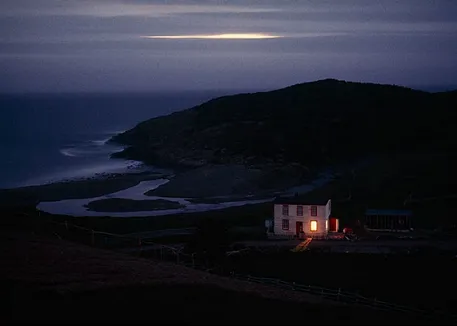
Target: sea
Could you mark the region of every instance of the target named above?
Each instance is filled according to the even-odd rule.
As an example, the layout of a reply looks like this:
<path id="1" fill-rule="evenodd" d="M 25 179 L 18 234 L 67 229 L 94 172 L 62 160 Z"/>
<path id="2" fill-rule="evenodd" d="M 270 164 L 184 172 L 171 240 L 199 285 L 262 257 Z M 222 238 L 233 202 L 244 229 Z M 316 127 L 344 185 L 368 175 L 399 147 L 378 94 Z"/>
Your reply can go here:
<path id="1" fill-rule="evenodd" d="M 197 105 L 216 97 L 236 93 L 224 91 L 201 91 L 199 92 L 187 92 L 144 94 L 46 94 L 0 95 L 0 189 L 20 187 L 90 177 L 105 173 L 121 173 L 134 171 L 142 168 L 142 164 L 138 162 L 109 158 L 112 153 L 123 149 L 123 147 L 107 143 L 111 137 L 130 128 L 147 119 L 165 115 Z"/>

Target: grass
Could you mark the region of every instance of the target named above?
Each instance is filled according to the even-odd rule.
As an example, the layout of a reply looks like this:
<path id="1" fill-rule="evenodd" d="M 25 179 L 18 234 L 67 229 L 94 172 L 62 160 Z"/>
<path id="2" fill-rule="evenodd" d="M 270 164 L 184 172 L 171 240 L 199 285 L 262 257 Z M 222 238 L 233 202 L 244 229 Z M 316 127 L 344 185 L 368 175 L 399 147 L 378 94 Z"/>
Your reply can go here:
<path id="1" fill-rule="evenodd" d="M 263 195 L 255 195 L 253 196 L 248 196 L 250 197 L 244 196 L 222 197 L 197 198 L 194 198 L 186 199 L 190 202 L 196 204 L 217 204 L 229 202 L 234 202 L 250 200 L 259 200 L 268 199 L 273 197 L 273 195 L 269 196 L 270 197 Z"/>
<path id="2" fill-rule="evenodd" d="M 353 225 L 356 220 L 363 221 L 365 210 L 370 208 L 391 209 L 408 209 L 413 211 L 413 227 L 433 229 L 445 225 L 455 224 L 454 212 L 457 207 L 456 197 L 443 197 L 452 193 L 457 185 L 457 179 L 456 172 L 450 167 L 456 162 L 447 151 L 436 151 L 432 152 L 419 150 L 395 156 L 378 156 L 370 165 L 357 169 L 353 173 L 349 170 L 345 171 L 340 178 L 313 192 L 332 199 L 332 215 L 340 219 L 340 225 L 348 224 Z M 434 200 L 421 201 L 405 203 L 410 194 L 415 198 L 438 197 Z"/>
<path id="3" fill-rule="evenodd" d="M 440 171 L 447 161 L 446 157 L 438 156 L 419 162 L 415 162 L 419 154 L 409 155 L 395 159 L 383 157 L 378 158 L 374 164 L 357 170 L 354 178 L 350 170 L 343 171 L 340 178 L 313 192 L 332 199 L 332 215 L 340 219 L 340 226 L 351 225 L 358 219 L 363 220 L 365 208 L 405 208 L 413 210 L 413 228 L 432 228 L 452 222 L 453 214 L 453 208 L 457 208 L 455 198 L 444 199 L 442 205 L 437 205 L 438 201 L 427 201 L 416 203 L 408 207 L 400 206 L 405 198 L 409 189 L 413 189 L 417 192 L 431 184 L 431 180 L 425 185 L 421 182 L 427 179 L 429 174 L 425 173 L 430 169 Z M 67 220 L 75 224 L 101 231 L 116 233 L 131 233 L 162 229 L 191 227 L 196 226 L 199 220 L 211 218 L 222 221 L 229 227 L 263 227 L 265 219 L 272 218 L 273 213 L 272 202 L 211 211 L 150 217 L 134 217 L 134 212 L 130 218 L 105 217 L 78 217 L 60 216 L 41 213 L 40 219 L 49 219 L 63 222 Z M 415 167 L 410 169 L 411 174 L 418 176 L 407 185 L 400 178 L 408 167 Z M 448 182 L 444 175 L 437 178 L 434 189 L 438 192 L 445 188 L 442 184 Z M 351 200 L 346 200 L 351 192 Z M 33 207 L 30 211 L 35 215 Z"/>
<path id="4" fill-rule="evenodd" d="M 188 324 L 256 324 L 260 323 L 265 324 L 302 324 L 305 320 L 310 323 L 369 324 L 385 323 L 394 321 L 404 323 L 412 318 L 393 313 L 380 312 L 358 307 L 344 307 L 328 306 L 324 304 L 299 303 L 282 301 L 263 298 L 252 294 L 236 292 L 210 286 L 174 285 L 157 285 L 155 286 L 137 286 L 121 287 L 89 292 L 60 294 L 52 292 L 29 295 L 25 289 L 19 296 L 15 287 L 8 285 L 11 302 L 11 314 L 12 320 L 21 322 L 40 321 L 62 321 L 83 322 L 98 320 L 115 322 L 134 321 L 176 322 Z M 285 311 L 291 311 L 297 313 L 281 313 Z"/>
<path id="5" fill-rule="evenodd" d="M 85 205 L 90 211 L 101 212 L 125 212 L 148 211 L 174 209 L 185 208 L 185 205 L 180 204 L 177 202 L 162 199 L 152 200 L 136 200 L 116 198 L 108 198 L 110 199 L 105 199 L 93 201 Z"/>
<path id="6" fill-rule="evenodd" d="M 227 271 L 231 270 L 241 274 L 274 278 L 306 285 L 309 284 L 359 293 L 367 297 L 408 306 L 416 306 L 426 309 L 446 310 L 452 313 L 457 307 L 457 300 L 453 297 L 456 290 L 455 276 L 457 272 L 457 265 L 452 255 L 440 255 L 436 253 L 423 253 L 416 255 L 389 255 L 351 254 L 295 253 L 287 251 L 266 253 L 253 252 L 235 257 L 228 257 L 222 268 Z"/>
<path id="7" fill-rule="evenodd" d="M 330 305 L 308 295 L 253 283 L 242 282 L 228 278 L 224 278 L 168 263 L 157 262 L 75 244 L 18 227 L 8 227 L 2 226 L 1 232 L 5 237 L 1 260 L 9 263 L 1 266 L 0 290 L 7 299 L 7 313 L 0 317 L 7 322 L 55 322 L 70 321 L 74 322 L 101 321 L 113 322 L 126 321 L 158 321 L 219 324 L 236 323 L 303 323 L 304 314 L 308 322 L 315 321 L 326 323 L 334 323 L 341 319 L 351 324 L 357 323 L 370 324 L 377 322 L 408 321 L 410 317 L 392 313 L 381 312 L 359 307 Z M 297 311 L 297 314 L 283 314 L 288 310 Z M 325 313 L 331 310 L 332 314 Z"/>
<path id="8" fill-rule="evenodd" d="M 34 224 L 40 222 L 53 221 L 62 223 L 66 221 L 70 223 L 95 230 L 120 234 L 124 234 L 157 230 L 164 229 L 192 227 L 197 226 L 199 221 L 207 219 L 215 219 L 223 222 L 228 227 L 258 227 L 264 225 L 264 219 L 272 217 L 271 203 L 258 204 L 242 206 L 204 212 L 184 213 L 164 216 L 144 217 L 131 217 L 127 218 L 113 217 L 77 217 L 62 215 L 55 215 L 42 212 L 37 212 L 34 207 L 28 207 L 0 210 L 0 218 L 9 220 L 13 219 L 17 221 L 21 220 L 25 223 Z M 28 213 L 29 217 L 23 216 L 22 213 Z"/>
<path id="9" fill-rule="evenodd" d="M 158 179 L 163 177 L 163 174 L 145 172 L 143 173 L 119 174 L 114 174 L 97 178 L 54 183 L 46 185 L 34 186 L 10 189 L 0 189 L 0 207 L 7 208 L 34 205 L 38 202 L 43 201 L 54 201 L 66 199 L 71 199 L 92 198 L 116 192 L 135 186 L 142 181 Z"/>
<path id="10" fill-rule="evenodd" d="M 54 293 L 29 293 L 32 287 L 28 285 L 20 285 L 21 291 L 16 292 L 16 288 L 9 288 L 15 294 L 10 297 L 15 299 L 13 313 L 18 319 L 29 318 L 35 320 L 64 320 L 76 310 L 79 312 L 75 320 L 85 320 L 94 316 L 98 319 L 145 320 L 175 320 L 166 313 L 172 307 L 179 307 L 181 314 L 175 318 L 185 317 L 187 322 L 214 321 L 226 311 L 235 312 L 230 315 L 234 322 L 250 320 L 258 322 L 267 314 L 265 321 L 292 322 L 297 315 L 285 317 L 276 311 L 295 309 L 307 314 L 308 321 L 323 320 L 330 323 L 337 322 L 339 318 L 355 323 L 394 322 L 398 316 L 388 316 L 349 307 L 340 309 L 323 305 L 294 304 L 256 298 L 245 293 L 238 293 L 213 287 L 168 285 L 122 287 L 91 292 L 58 294 Z M 421 305 L 425 308 L 435 305 L 439 309 L 447 308 L 452 310 L 457 302 L 449 299 L 456 290 L 453 280 L 457 270 L 455 260 L 448 256 L 425 255 L 415 256 L 398 256 L 333 254 L 293 253 L 287 251 L 269 254 L 255 253 L 235 257 L 224 261 L 223 270 L 256 276 L 279 278 L 287 281 L 355 291 L 367 296 L 377 296 L 379 300 L 395 302 L 406 305 Z M 416 274 L 421 271 L 426 271 L 426 277 L 418 280 Z M 331 316 L 323 316 L 329 308 L 334 312 Z M 19 315 L 25 309 L 29 312 L 26 316 Z M 29 222 L 24 221 L 24 225 L 33 228 Z M 164 238 L 164 243 L 172 239 Z M 300 317 L 296 322 L 304 322 Z M 413 318 L 404 321 L 412 322 Z M 223 322 L 230 320 L 224 318 Z"/>
<path id="11" fill-rule="evenodd" d="M 441 199 L 414 203 L 409 206 L 404 207 L 403 202 L 410 190 L 418 197 L 446 192 L 446 185 L 452 184 L 455 179 L 452 175 L 446 178 L 449 169 L 444 169 L 450 160 L 446 153 L 438 152 L 434 155 L 427 155 L 420 151 L 413 153 L 407 153 L 402 156 L 393 157 L 378 157 L 373 164 L 356 170 L 354 176 L 349 169 L 341 172 L 341 177 L 313 192 L 332 199 L 332 215 L 340 219 L 340 226 L 351 225 L 358 219 L 363 220 L 365 208 L 404 208 L 413 210 L 413 228 L 436 228 L 437 226 L 455 223 L 454 213 L 457 208 L 457 201 L 453 198 Z M 211 211 L 150 217 L 135 217 L 133 212 L 131 218 L 105 217 L 76 217 L 53 215 L 42 212 L 39 217 L 32 206 L 28 212 L 40 219 L 58 221 L 62 222 L 66 220 L 72 223 L 96 230 L 121 234 L 163 229 L 191 227 L 196 226 L 199 220 L 211 218 L 222 221 L 229 227 L 263 227 L 265 219 L 272 218 L 273 213 L 272 202 Z M 16 208 L 2 210 L 7 214 L 18 211 Z M 350 193 L 352 198 L 347 200 Z"/>
<path id="12" fill-rule="evenodd" d="M 207 102 L 193 108 L 142 122 L 134 128 L 116 136 L 113 140 L 130 146 L 120 156 L 152 162 L 172 163 L 176 164 L 213 162 L 228 163 L 235 161 L 243 163 L 272 161 L 282 165 L 294 162 L 310 167 L 318 167 L 330 161 L 337 161 L 381 152 L 398 153 L 432 144 L 437 147 L 454 144 L 455 134 L 455 92 L 444 94 L 433 94 L 395 86 L 355 83 L 333 80 L 323 80 L 301 84 L 274 91 L 221 97 Z"/>

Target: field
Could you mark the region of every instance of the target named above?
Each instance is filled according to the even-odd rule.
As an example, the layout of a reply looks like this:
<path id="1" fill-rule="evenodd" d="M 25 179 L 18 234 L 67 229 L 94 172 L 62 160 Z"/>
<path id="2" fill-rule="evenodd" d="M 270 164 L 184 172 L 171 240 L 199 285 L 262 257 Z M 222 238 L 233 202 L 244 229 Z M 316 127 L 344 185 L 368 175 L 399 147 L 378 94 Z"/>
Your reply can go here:
<path id="1" fill-rule="evenodd" d="M 185 206 L 173 201 L 166 200 L 162 199 L 152 200 L 137 200 L 114 198 L 107 198 L 109 199 L 104 199 L 93 201 L 86 205 L 87 208 L 92 211 L 103 212 L 131 212 L 142 211 L 149 211 L 160 210 L 173 209 L 184 208 Z"/>
<path id="2" fill-rule="evenodd" d="M 215 223 L 204 235 L 199 231 L 194 235 L 168 236 L 151 240 L 156 243 L 174 244 L 179 243 L 191 252 L 212 249 L 212 256 L 196 254 L 196 263 L 206 266 L 223 275 L 229 275 L 233 272 L 237 274 L 271 278 L 306 285 L 320 286 L 332 289 L 341 289 L 348 292 L 357 293 L 366 297 L 408 306 L 412 306 L 428 310 L 453 311 L 457 306 L 457 301 L 448 299 L 457 289 L 453 278 L 457 270 L 457 261 L 454 257 L 455 251 L 441 252 L 423 247 L 415 253 L 412 251 L 409 255 L 359 254 L 309 252 L 293 253 L 289 251 L 299 242 L 290 243 L 285 240 L 286 248 L 273 250 L 263 247 L 262 251 L 250 250 L 225 257 L 224 253 L 217 251 L 218 246 L 224 246 L 225 237 L 223 229 L 219 231 L 215 229 L 224 225 Z M 138 247 L 138 238 L 134 235 L 119 242 L 110 236 L 96 235 L 93 245 L 118 250 L 125 247 L 126 252 L 143 257 L 157 258 L 157 251 L 147 244 L 148 232 L 137 236 L 144 238 L 143 250 Z M 81 243 L 91 244 L 91 233 L 70 227 L 66 232 L 64 226 L 51 227 L 42 223 L 34 223 L 24 220 L 21 228 L 48 233 L 56 239 L 60 237 Z M 241 241 L 247 238 L 239 235 L 245 232 L 252 232 L 251 228 L 237 228 L 234 233 L 228 232 L 228 241 Z M 358 246 L 358 244 L 345 241 L 333 241 L 337 244 Z M 176 263 L 176 256 L 172 255 L 164 258 Z M 233 250 L 242 249 L 246 246 L 242 244 L 234 248 L 222 250 Z M 282 241 L 273 242 L 270 245 L 282 244 Z M 406 243 L 413 243 L 408 240 L 402 240 Z M 197 247 L 192 247 L 192 243 L 197 244 Z"/>
<path id="3" fill-rule="evenodd" d="M 393 156 L 380 155 L 372 159 L 370 164 L 357 168 L 349 168 L 342 172 L 338 179 L 323 187 L 315 190 L 313 194 L 319 194 L 323 197 L 332 199 L 332 215 L 340 219 L 340 226 L 348 225 L 353 227 L 357 220 L 363 221 L 365 210 L 370 208 L 383 209 L 408 209 L 413 211 L 413 227 L 420 229 L 432 229 L 451 226 L 457 224 L 454 213 L 457 208 L 457 193 L 453 190 L 457 184 L 456 163 L 455 158 L 448 152 L 443 150 L 427 151 L 422 149 Z"/>
<path id="4" fill-rule="evenodd" d="M 134 212 L 130 218 L 108 217 L 74 217 L 70 216 L 49 214 L 42 212 L 38 212 L 32 207 L 25 207 L 19 210 L 6 210 L 0 211 L 0 216 L 4 216 L 10 218 L 19 212 L 20 216 L 22 213 L 29 214 L 29 221 L 32 223 L 42 221 L 51 221 L 62 222 L 67 221 L 71 223 L 93 229 L 99 231 L 123 234 L 156 230 L 175 228 L 183 228 L 196 226 L 200 220 L 213 219 L 224 223 L 229 227 L 241 227 L 246 226 L 263 227 L 265 218 L 271 218 L 271 203 L 264 203 L 262 204 L 249 205 L 238 207 L 232 207 L 221 210 L 217 210 L 205 212 L 185 213 L 165 216 L 147 217 L 134 217 Z"/>
<path id="5" fill-rule="evenodd" d="M 273 324 L 281 323 L 292 324 L 314 323 L 365 324 L 379 324 L 395 322 L 402 324 L 426 324 L 431 322 L 406 314 L 385 312 L 362 307 L 341 305 L 309 294 L 217 276 L 170 263 L 138 258 L 65 241 L 53 235 L 42 234 L 31 227 L 25 229 L 20 225 L 9 225 L 1 228 L 2 245 L 0 257 L 4 263 L 0 265 L 0 288 L 9 300 L 7 313 L 1 316 L 3 322 L 85 322 L 94 320 L 108 322 L 130 321 L 183 322 L 190 324 L 209 323 L 213 324 L 250 323 Z M 289 310 L 300 312 L 296 314 L 283 314 Z"/>
<path id="6" fill-rule="evenodd" d="M 255 276 L 274 278 L 299 284 L 320 286 L 358 293 L 366 297 L 375 297 L 379 300 L 409 306 L 413 306 L 423 309 L 431 309 L 452 312 L 457 308 L 457 301 L 454 296 L 457 286 L 455 282 L 455 276 L 457 272 L 457 261 L 453 255 L 441 255 L 434 252 L 430 253 L 422 252 L 416 255 L 347 254 L 343 253 L 326 254 L 309 252 L 301 253 L 294 253 L 286 250 L 277 252 L 248 252 L 226 259 L 221 268 L 228 271 Z"/>
<path id="7" fill-rule="evenodd" d="M 71 199 L 92 198 L 119 191 L 132 187 L 143 181 L 159 179 L 168 175 L 163 173 L 145 172 L 135 173 L 111 174 L 101 175 L 91 178 L 85 178 L 77 180 L 65 181 L 43 185 L 8 189 L 0 189 L 0 208 L 15 208 L 35 205 L 40 201 L 54 201 L 66 199 Z"/>
<path id="8" fill-rule="evenodd" d="M 457 199 L 450 189 L 455 181 L 454 171 L 451 167 L 452 160 L 447 153 L 437 152 L 433 155 L 418 151 L 392 157 L 380 156 L 371 158 L 370 164 L 354 168 L 354 164 L 348 162 L 346 166 L 338 168 L 339 177 L 328 184 L 314 190 L 313 194 L 332 199 L 332 215 L 340 219 L 340 226 L 353 225 L 358 219 L 363 221 L 365 208 L 412 209 L 414 215 L 413 228 L 427 228 L 432 229 L 456 224 L 453 213 L 457 208 Z M 272 217 L 272 203 L 266 203 L 198 213 L 186 213 L 166 216 L 148 217 L 135 217 L 135 211 L 130 218 L 100 217 L 80 217 L 58 216 L 42 213 L 40 218 L 62 221 L 69 220 L 76 224 L 100 231 L 119 233 L 128 233 L 171 228 L 191 227 L 196 225 L 199 220 L 210 219 L 222 221 L 229 227 L 263 227 L 264 220 Z M 73 184 L 60 184 L 0 191 L 0 207 L 8 211 L 8 204 L 21 203 L 21 209 L 28 204 L 28 210 L 33 212 L 33 205 L 39 200 L 54 200 L 61 197 L 70 198 L 81 198 L 83 190 L 90 189 L 91 195 L 124 189 L 148 178 L 157 178 L 158 176 L 139 174 L 128 176 L 121 175 L 101 180 L 89 180 L 77 182 Z M 218 199 L 196 198 L 194 202 L 219 201 Z M 121 203 L 124 208 L 137 210 L 130 207 L 136 203 Z M 92 203 L 98 206 L 112 205 L 105 202 Z M 156 207 L 156 202 L 146 205 Z M 17 205 L 9 211 L 17 211 Z M 306 193 L 302 198 L 306 202 Z"/>
<path id="9" fill-rule="evenodd" d="M 286 250 L 274 252 L 246 252 L 213 262 L 213 266 L 224 275 L 234 272 L 246 275 L 274 278 L 290 282 L 342 289 L 382 300 L 420 308 L 453 311 L 457 308 L 457 302 L 453 299 L 456 288 L 454 278 L 457 272 L 457 261 L 453 254 L 442 254 L 432 251 L 407 255 L 295 253 Z M 284 303 L 278 298 L 253 298 L 248 294 L 231 289 L 207 288 L 207 280 L 195 287 L 194 280 L 187 284 L 171 285 L 164 279 L 153 285 L 143 283 L 140 269 L 134 268 L 127 278 L 121 270 L 126 266 L 136 265 L 135 258 L 121 259 L 109 263 L 114 269 L 105 270 L 98 264 L 96 270 L 86 271 L 81 267 L 101 260 L 100 256 L 81 256 L 78 263 L 68 265 L 69 270 L 74 267 L 78 276 L 72 284 L 85 289 L 67 291 L 68 279 L 60 281 L 52 280 L 52 287 L 44 292 L 40 289 L 35 291 L 37 276 L 25 274 L 26 278 L 5 285 L 5 289 L 13 294 L 15 314 L 20 315 L 20 307 L 25 306 L 43 319 L 49 319 L 43 301 L 59 307 L 56 320 L 71 314 L 73 307 L 96 314 L 105 319 L 115 306 L 113 317 L 129 319 L 131 312 L 140 319 L 151 318 L 158 320 L 169 317 L 165 312 L 172 302 L 186 309 L 181 316 L 195 314 L 201 320 L 216 320 L 230 309 L 242 312 L 258 320 L 276 307 L 287 309 L 297 303 Z M 362 218 L 365 208 L 411 208 L 414 214 L 413 227 L 433 229 L 452 225 L 455 199 L 447 187 L 454 179 L 446 179 L 445 165 L 450 159 L 441 154 L 422 160 L 420 153 L 409 154 L 395 158 L 378 158 L 374 164 L 356 170 L 349 168 L 341 172 L 339 178 L 314 192 L 333 199 L 333 216 L 340 218 L 340 226 L 351 225 Z M 62 226 L 52 228 L 47 222 L 71 223 L 94 231 L 125 234 L 175 228 L 202 227 L 202 221 L 210 221 L 220 229 L 207 239 L 185 236 L 168 236 L 158 241 L 165 243 L 206 241 L 207 249 L 219 245 L 227 229 L 229 241 L 261 239 L 264 220 L 272 217 L 272 203 L 266 203 L 206 212 L 147 218 L 78 217 L 58 216 L 36 211 L 33 205 L 3 209 L 1 219 L 3 225 L 17 225 L 27 232 L 45 232 L 56 246 L 67 248 L 66 239 L 85 244 L 107 245 L 106 236 L 96 237 L 94 242 L 89 233 L 72 229 L 62 232 Z M 49 273 L 48 264 L 59 266 L 70 262 L 59 255 L 54 257 L 46 251 L 40 254 L 51 261 L 34 261 L 30 266 L 44 266 L 39 272 L 40 277 Z M 341 317 L 350 320 L 384 320 L 364 311 L 359 315 L 347 308 L 334 313 L 335 321 Z M 23 243 L 35 243 L 38 248 L 44 247 L 45 240 L 29 240 L 23 235 L 17 245 L 2 246 L 4 254 L 12 254 Z M 334 309 L 321 304 L 316 306 L 296 307 L 305 311 L 312 318 L 334 318 L 330 316 L 322 317 L 323 309 Z M 146 309 L 147 303 L 140 298 L 148 296 L 148 303 L 157 307 L 153 318 Z M 284 316 L 273 315 L 266 321 L 280 320 L 285 322 Z M 94 284 L 108 286 L 95 289 L 84 287 Z M 121 246 L 136 246 L 138 239 L 134 240 Z M 102 301 L 96 313 L 91 306 Z M 128 308 L 123 309 L 124 299 L 131 303 Z M 252 309 L 242 309 L 252 302 Z M 58 190 L 50 188 L 50 196 Z M 152 267 L 140 267 L 150 272 Z M 126 282 L 128 278 L 135 279 L 133 283 Z M 82 320 L 90 315 L 80 314 Z M 205 292 L 206 300 L 199 297 Z M 58 283 L 64 287 L 63 293 L 59 287 Z M 58 249 L 66 254 L 67 249 Z M 11 275 L 20 275 L 13 271 Z"/>

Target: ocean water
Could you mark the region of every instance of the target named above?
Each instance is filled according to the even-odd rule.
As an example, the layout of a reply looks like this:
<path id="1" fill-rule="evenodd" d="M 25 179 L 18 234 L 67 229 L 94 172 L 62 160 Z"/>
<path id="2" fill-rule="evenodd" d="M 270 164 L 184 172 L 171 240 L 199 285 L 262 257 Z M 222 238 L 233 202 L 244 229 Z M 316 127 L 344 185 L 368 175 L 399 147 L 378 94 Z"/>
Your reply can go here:
<path id="1" fill-rule="evenodd" d="M 83 95 L 79 94 L 65 95 L 28 95 L 0 96 L 0 189 L 42 184 L 82 177 L 89 177 L 101 173 L 130 171 L 139 166 L 138 162 L 127 161 L 119 159 L 110 159 L 110 154 L 123 148 L 105 143 L 114 135 L 133 127 L 141 121 L 191 107 L 218 96 L 225 95 L 221 92 L 187 92 L 171 94 L 115 94 Z"/>

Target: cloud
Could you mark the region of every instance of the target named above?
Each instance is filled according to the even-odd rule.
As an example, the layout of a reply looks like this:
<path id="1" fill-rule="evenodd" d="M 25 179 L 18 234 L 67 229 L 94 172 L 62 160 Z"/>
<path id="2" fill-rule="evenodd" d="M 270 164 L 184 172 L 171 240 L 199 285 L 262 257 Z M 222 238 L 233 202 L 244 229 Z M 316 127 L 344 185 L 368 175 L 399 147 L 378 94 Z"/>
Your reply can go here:
<path id="1" fill-rule="evenodd" d="M 152 39 L 193 39 L 216 40 L 250 40 L 269 39 L 280 38 L 284 36 L 261 33 L 236 33 L 232 34 L 204 34 L 194 35 L 190 34 L 186 35 L 167 35 L 145 36 L 141 36 L 141 38 Z"/>
<path id="2" fill-rule="evenodd" d="M 291 38 L 309 38 L 328 37 L 332 37 L 343 36 L 348 35 L 348 33 L 324 32 L 320 33 L 316 32 L 314 33 L 292 33 L 281 35 L 277 34 L 257 33 L 237 33 L 215 34 L 197 34 L 175 35 L 154 35 L 142 36 L 140 37 L 146 39 L 150 39 L 181 40 L 255 40 L 268 39 Z"/>
<path id="3" fill-rule="evenodd" d="M 370 1 L 362 0 L 348 0 L 344 1 L 324 0 L 311 0 L 305 1 L 287 0 L 164 0 L 26 0 L 2 1 L 0 16 L 48 16 L 63 15 L 67 16 L 78 15 L 101 17 L 135 16 L 142 17 L 153 17 L 191 15 L 242 15 L 246 18 L 259 15 L 266 19 L 294 19 L 319 20 L 323 19 L 342 20 L 392 20 L 396 21 L 405 20 L 411 21 L 456 20 L 457 10 L 457 2 L 450 0 L 419 1 L 415 0 L 374 0 Z"/>
<path id="4" fill-rule="evenodd" d="M 16 0 L 2 5 L 2 10 L 0 16 L 15 16 L 19 15 L 26 16 L 73 16 L 81 15 L 85 16 L 106 17 L 132 16 L 145 17 L 157 17 L 187 14 L 209 14 L 218 13 L 222 14 L 235 13 L 251 13 L 272 12 L 280 10 L 279 8 L 269 8 L 261 6 L 232 5 L 227 2 L 185 1 L 127 1 L 113 0 L 109 1 L 103 0 L 68 0 L 64 2 L 55 0 Z"/>
<path id="5" fill-rule="evenodd" d="M 433 81 L 452 81 L 457 75 L 457 1 L 451 0 L 344 0 L 159 0 L 4 0 L 0 7 L 0 91 L 17 89 L 64 90 L 109 90 L 194 87 L 228 87 L 241 81 L 246 85 L 277 86 L 323 77 L 377 80 L 391 82 L 423 79 Z"/>

